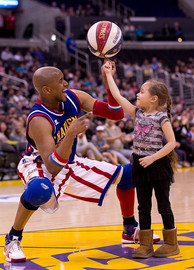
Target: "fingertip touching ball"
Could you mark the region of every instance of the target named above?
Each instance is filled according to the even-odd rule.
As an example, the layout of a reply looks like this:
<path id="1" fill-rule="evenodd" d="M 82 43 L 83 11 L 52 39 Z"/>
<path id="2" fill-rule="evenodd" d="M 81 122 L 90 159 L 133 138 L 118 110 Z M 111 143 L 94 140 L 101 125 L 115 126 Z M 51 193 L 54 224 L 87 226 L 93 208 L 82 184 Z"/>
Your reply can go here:
<path id="1" fill-rule="evenodd" d="M 109 21 L 99 21 L 91 26 L 87 34 L 87 42 L 89 50 L 96 56 L 103 58 L 105 57 L 107 58 L 115 56 L 121 49 L 121 48 L 123 41 L 123 37 L 121 29 L 115 24 Z"/>

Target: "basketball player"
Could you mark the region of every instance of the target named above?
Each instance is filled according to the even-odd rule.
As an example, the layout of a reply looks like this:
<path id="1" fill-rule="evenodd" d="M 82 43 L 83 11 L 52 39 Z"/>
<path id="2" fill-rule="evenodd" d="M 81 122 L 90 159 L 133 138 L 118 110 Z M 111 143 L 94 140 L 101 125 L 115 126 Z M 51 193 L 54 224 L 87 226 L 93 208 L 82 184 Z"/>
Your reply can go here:
<path id="1" fill-rule="evenodd" d="M 112 183 L 117 183 L 117 194 L 120 202 L 124 223 L 124 229 L 123 236 L 133 243 L 136 239 L 133 236 L 137 227 L 137 223 L 134 217 L 134 190 L 131 179 L 131 165 L 115 165 L 102 161 L 101 162 L 77 156 L 75 154 L 77 135 L 87 129 L 85 121 L 86 117 L 93 112 L 94 115 L 111 119 L 118 120 L 123 118 L 124 114 L 122 109 L 107 90 L 109 96 L 108 103 L 103 102 L 96 100 L 89 95 L 82 91 L 68 89 L 68 84 L 64 79 L 62 72 L 57 68 L 48 66 L 39 68 L 34 74 L 33 79 L 33 84 L 39 95 L 37 102 L 32 108 L 27 120 L 26 134 L 28 141 L 28 146 L 26 151 L 18 166 L 18 172 L 25 186 L 25 190 L 21 197 L 14 223 L 9 233 L 5 238 L 5 242 L 4 254 L 7 261 L 14 262 L 26 261 L 26 258 L 21 248 L 20 244 L 24 227 L 33 213 L 40 207 L 44 210 L 51 213 L 58 209 L 58 199 L 64 194 L 86 201 L 93 202 L 102 205 L 105 194 Z M 88 112 L 87 114 L 79 118 L 81 110 Z M 115 73 L 115 67 L 111 72 Z"/>

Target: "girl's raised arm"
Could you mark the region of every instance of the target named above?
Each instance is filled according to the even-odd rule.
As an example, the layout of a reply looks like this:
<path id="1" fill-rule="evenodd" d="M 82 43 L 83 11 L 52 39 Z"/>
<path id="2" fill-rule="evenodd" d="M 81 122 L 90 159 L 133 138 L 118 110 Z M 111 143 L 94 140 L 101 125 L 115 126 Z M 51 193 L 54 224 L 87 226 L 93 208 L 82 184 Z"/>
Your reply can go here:
<path id="1" fill-rule="evenodd" d="M 129 102 L 126 98 L 122 97 L 116 84 L 113 78 L 112 74 L 112 70 L 114 67 L 114 62 L 108 61 L 106 61 L 104 65 L 103 64 L 102 69 L 106 75 L 108 86 L 113 96 L 122 107 L 126 113 L 127 113 L 133 117 L 134 117 L 135 113 L 135 110 L 136 106 L 135 106 Z"/>

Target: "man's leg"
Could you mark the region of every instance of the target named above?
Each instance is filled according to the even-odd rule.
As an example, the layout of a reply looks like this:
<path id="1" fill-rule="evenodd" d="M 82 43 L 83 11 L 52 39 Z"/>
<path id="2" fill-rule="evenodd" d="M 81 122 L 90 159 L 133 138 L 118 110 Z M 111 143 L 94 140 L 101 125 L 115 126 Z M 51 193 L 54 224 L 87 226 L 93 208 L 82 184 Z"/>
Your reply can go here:
<path id="1" fill-rule="evenodd" d="M 132 181 L 132 168 L 131 164 L 127 164 L 122 167 L 123 170 L 119 182 L 117 178 L 117 182 L 118 184 L 117 187 L 117 196 L 119 200 L 121 208 L 121 210 L 123 218 L 123 222 L 124 230 L 122 236 L 122 242 L 125 243 L 134 243 L 135 241 L 135 237 L 134 237 L 136 229 L 138 225 L 137 221 L 135 219 L 134 214 L 134 210 L 135 192 Z"/>
<path id="2" fill-rule="evenodd" d="M 15 219 L 13 226 L 10 232 L 14 231 L 16 233 L 10 233 L 10 235 L 18 235 L 18 236 L 22 235 L 22 230 L 23 232 L 24 227 L 33 213 L 37 210 L 30 210 L 25 208 L 21 202 L 20 200 L 19 204 Z M 21 230 L 21 233 L 19 234 L 16 232 L 20 232 Z"/>
<path id="3" fill-rule="evenodd" d="M 50 199 L 52 194 L 54 190 L 53 186 L 50 180 L 44 177 L 34 177 L 29 183 L 27 188 L 23 194 L 22 194 L 18 208 L 13 226 L 10 231 L 5 238 L 5 243 L 4 254 L 7 261 L 12 262 L 16 262 L 25 261 L 26 257 L 20 247 L 20 243 L 22 239 L 22 233 L 25 225 L 28 221 L 31 216 L 39 207 L 41 205 L 45 203 Z"/>

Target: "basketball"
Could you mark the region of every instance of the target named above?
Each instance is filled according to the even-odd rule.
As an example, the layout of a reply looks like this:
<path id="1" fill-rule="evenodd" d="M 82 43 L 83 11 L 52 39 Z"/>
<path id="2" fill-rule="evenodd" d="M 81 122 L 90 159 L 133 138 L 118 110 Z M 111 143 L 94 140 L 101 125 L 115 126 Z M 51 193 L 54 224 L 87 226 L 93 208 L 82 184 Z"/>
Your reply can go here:
<path id="1" fill-rule="evenodd" d="M 123 41 L 123 36 L 120 28 L 115 24 L 109 21 L 99 21 L 91 26 L 88 31 L 87 36 L 87 42 L 89 50 L 96 56 L 102 58 L 106 57 L 107 58 L 115 56 L 121 49 L 121 48 Z"/>

